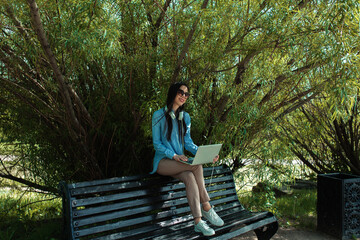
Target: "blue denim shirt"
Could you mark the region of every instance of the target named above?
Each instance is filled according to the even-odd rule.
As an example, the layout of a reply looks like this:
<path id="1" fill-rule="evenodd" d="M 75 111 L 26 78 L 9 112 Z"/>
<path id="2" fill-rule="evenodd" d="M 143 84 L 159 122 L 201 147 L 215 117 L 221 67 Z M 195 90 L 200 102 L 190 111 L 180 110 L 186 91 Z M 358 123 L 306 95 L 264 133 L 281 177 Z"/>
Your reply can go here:
<path id="1" fill-rule="evenodd" d="M 166 119 L 164 115 L 165 112 L 164 107 L 154 113 L 152 119 L 152 129 L 153 145 L 155 150 L 155 154 L 153 162 L 153 170 L 151 174 L 156 173 L 158 165 L 161 159 L 166 158 L 172 159 L 175 154 L 179 155 L 183 155 L 184 148 L 190 152 L 195 155 L 197 151 L 198 146 L 194 144 L 191 138 L 190 134 L 191 120 L 189 114 L 186 112 L 184 112 L 183 121 L 185 121 L 186 127 L 186 133 L 184 139 L 184 147 L 182 142 L 179 137 L 179 132 L 178 123 L 177 119 L 172 119 L 172 124 L 173 124 L 171 137 L 170 142 L 167 138 L 167 126 Z"/>

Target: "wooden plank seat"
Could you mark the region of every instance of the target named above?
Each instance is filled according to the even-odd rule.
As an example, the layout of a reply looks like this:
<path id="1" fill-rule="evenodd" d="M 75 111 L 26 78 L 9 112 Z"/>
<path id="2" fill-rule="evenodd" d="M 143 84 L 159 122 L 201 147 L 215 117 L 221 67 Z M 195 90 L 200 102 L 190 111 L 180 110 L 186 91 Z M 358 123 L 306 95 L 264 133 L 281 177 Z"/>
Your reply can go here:
<path id="1" fill-rule="evenodd" d="M 233 177 L 231 171 L 226 165 L 213 168 L 204 168 L 205 183 L 211 200 L 210 204 L 215 205 L 215 210 L 224 221 L 225 225 L 221 227 L 216 227 L 208 223 L 216 232 L 215 236 L 207 237 L 194 231 L 193 219 L 187 201 L 184 183 L 174 179 L 157 175 L 144 175 L 123 177 L 68 184 L 60 181 L 59 187 L 63 202 L 64 231 L 65 239 L 95 239 L 99 240 L 112 239 L 195 239 L 229 239 L 247 232 L 254 230 L 259 239 L 270 239 L 276 232 L 279 226 L 275 217 L 271 212 L 250 212 L 243 207 L 238 200 Z M 212 180 L 210 178 L 213 172 Z"/>

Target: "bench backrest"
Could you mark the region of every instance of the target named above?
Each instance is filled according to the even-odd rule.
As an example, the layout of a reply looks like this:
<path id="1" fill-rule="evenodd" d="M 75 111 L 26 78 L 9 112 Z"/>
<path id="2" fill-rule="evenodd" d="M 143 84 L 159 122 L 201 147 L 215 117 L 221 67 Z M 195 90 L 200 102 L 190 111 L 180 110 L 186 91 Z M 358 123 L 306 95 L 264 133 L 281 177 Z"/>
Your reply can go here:
<path id="1" fill-rule="evenodd" d="M 190 209 L 187 202 L 184 184 L 172 178 L 160 176 L 156 175 L 146 175 L 115 178 L 70 184 L 63 182 L 59 184 L 63 195 L 63 207 L 65 222 L 65 230 L 69 239 L 113 239 L 133 237 L 139 235 L 149 234 L 165 226 L 177 225 L 180 222 L 192 222 L 192 217 L 190 213 Z M 232 174 L 229 168 L 225 166 L 219 166 L 214 168 L 204 168 L 204 173 L 205 183 L 213 205 L 227 207 L 241 206 L 238 199 Z M 212 180 L 210 178 L 213 173 Z"/>

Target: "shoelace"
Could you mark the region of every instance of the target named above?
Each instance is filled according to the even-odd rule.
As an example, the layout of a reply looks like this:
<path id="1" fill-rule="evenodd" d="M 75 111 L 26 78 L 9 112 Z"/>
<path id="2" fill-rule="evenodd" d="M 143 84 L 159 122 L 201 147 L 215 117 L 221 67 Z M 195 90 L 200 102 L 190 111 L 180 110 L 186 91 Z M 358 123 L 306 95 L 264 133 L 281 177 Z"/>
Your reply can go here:
<path id="1" fill-rule="evenodd" d="M 199 225 L 201 223 L 200 227 L 202 227 L 206 230 L 210 229 L 210 228 L 206 223 L 205 221 L 201 221 L 203 222 L 199 222 Z"/>
<path id="2" fill-rule="evenodd" d="M 209 213 L 210 217 L 214 219 L 215 219 L 216 215 L 215 217 L 214 211 L 211 211 L 210 209 Z"/>
<path id="3" fill-rule="evenodd" d="M 213 221 L 219 222 L 218 221 L 218 219 L 219 217 L 216 212 L 212 209 L 212 211 L 211 209 L 208 213 L 210 218 L 214 220 Z"/>

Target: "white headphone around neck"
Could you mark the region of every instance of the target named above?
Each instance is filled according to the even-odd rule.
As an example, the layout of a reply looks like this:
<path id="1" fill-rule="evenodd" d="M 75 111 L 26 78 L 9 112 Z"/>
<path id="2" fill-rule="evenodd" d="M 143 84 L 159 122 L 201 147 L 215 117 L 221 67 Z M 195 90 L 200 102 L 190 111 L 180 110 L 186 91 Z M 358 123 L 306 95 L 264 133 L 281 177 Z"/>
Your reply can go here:
<path id="1" fill-rule="evenodd" d="M 178 120 L 181 120 L 179 121 L 183 120 L 183 111 L 180 111 L 179 113 Z M 172 119 L 175 119 L 176 117 L 174 112 L 172 111 L 170 111 L 169 114 Z M 165 107 L 165 111 L 166 113 L 168 109 L 166 105 Z"/>

